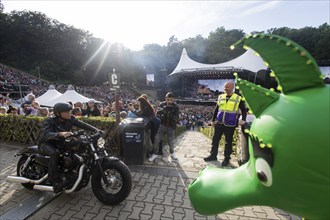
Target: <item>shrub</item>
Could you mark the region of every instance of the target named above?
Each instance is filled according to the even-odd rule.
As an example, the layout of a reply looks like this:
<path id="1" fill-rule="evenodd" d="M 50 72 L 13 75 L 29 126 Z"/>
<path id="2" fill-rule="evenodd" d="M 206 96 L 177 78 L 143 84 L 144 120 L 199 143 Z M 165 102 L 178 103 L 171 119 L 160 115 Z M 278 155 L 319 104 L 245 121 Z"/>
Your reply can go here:
<path id="1" fill-rule="evenodd" d="M 24 116 L 20 115 L 16 116 L 10 115 L 0 115 L 0 141 L 12 143 L 17 143 L 25 145 L 37 145 L 39 137 L 42 130 L 42 123 L 45 118 L 36 116 Z M 106 139 L 114 137 L 111 133 L 115 130 L 116 126 L 115 119 L 107 117 L 78 117 L 80 120 L 92 125 L 97 128 L 106 132 Z M 176 130 L 176 136 L 178 136 L 186 130 L 185 127 L 178 126 Z M 118 142 L 114 142 L 114 143 L 118 145 Z M 112 146 L 115 147 L 119 146 Z"/>
<path id="2" fill-rule="evenodd" d="M 17 143 L 25 145 L 33 144 L 37 144 L 40 134 L 42 130 L 42 123 L 45 118 L 36 116 L 24 116 L 20 115 L 16 116 L 10 115 L 0 115 L 0 141 L 12 143 Z M 79 119 L 96 127 L 100 129 L 105 131 L 113 129 L 115 124 L 115 120 L 111 118 L 97 117 L 79 117 Z"/>

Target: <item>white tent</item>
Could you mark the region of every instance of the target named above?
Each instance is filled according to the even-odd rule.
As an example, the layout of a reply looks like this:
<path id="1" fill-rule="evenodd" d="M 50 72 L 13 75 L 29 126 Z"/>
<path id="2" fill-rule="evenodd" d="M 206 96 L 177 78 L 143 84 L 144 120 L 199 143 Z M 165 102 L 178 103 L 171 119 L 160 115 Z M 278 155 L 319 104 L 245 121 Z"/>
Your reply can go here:
<path id="1" fill-rule="evenodd" d="M 184 47 L 182 52 L 181 57 L 177 66 L 169 76 L 172 76 L 178 74 L 182 72 L 193 72 L 201 70 L 215 69 L 222 70 L 243 69 L 248 70 L 253 72 L 257 72 L 260 70 L 265 70 L 268 68 L 264 63 L 264 62 L 260 56 L 255 55 L 253 50 L 252 49 L 248 49 L 245 53 L 238 57 L 234 59 L 227 62 L 216 64 L 206 64 L 197 62 L 191 59 L 188 55 L 185 48 Z"/>
<path id="2" fill-rule="evenodd" d="M 21 103 L 23 103 L 27 101 L 28 101 L 28 97 L 31 95 L 35 96 L 34 95 L 31 91 L 30 93 L 29 93 L 20 100 Z"/>
<path id="3" fill-rule="evenodd" d="M 75 91 L 72 85 L 69 85 L 67 90 L 65 93 L 60 96 L 56 98 L 51 100 L 43 105 L 48 106 L 53 106 L 57 103 L 62 102 L 67 102 L 71 101 L 72 103 L 79 102 L 88 102 L 90 99 L 82 95 L 81 95 Z"/>
<path id="4" fill-rule="evenodd" d="M 36 99 L 39 103 L 40 105 L 44 105 L 54 99 L 57 98 L 63 94 L 59 92 L 58 92 L 53 85 L 50 85 L 47 91 L 42 95 L 36 98 Z"/>

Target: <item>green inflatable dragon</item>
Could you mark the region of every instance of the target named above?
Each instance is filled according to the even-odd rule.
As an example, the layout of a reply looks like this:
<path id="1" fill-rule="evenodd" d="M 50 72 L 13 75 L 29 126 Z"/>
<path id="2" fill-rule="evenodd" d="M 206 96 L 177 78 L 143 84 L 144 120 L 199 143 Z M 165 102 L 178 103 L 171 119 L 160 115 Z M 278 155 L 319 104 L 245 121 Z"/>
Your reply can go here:
<path id="1" fill-rule="evenodd" d="M 266 61 L 272 71 L 271 75 L 276 77 L 280 94 L 236 77 L 237 84 L 250 109 L 256 117 L 249 132 L 249 148 L 250 158 L 248 162 L 239 168 L 230 170 L 207 166 L 189 186 L 189 196 L 193 206 L 199 214 L 212 215 L 238 207 L 252 205 L 262 205 L 276 207 L 307 219 L 330 219 L 329 208 L 330 195 L 329 190 L 330 185 L 329 178 L 329 153 L 330 143 L 329 139 L 330 87 L 324 84 L 318 65 L 310 54 L 304 48 L 290 40 L 276 35 L 258 34 L 245 37 L 232 46 L 243 44 L 245 48 L 251 48 Z"/>

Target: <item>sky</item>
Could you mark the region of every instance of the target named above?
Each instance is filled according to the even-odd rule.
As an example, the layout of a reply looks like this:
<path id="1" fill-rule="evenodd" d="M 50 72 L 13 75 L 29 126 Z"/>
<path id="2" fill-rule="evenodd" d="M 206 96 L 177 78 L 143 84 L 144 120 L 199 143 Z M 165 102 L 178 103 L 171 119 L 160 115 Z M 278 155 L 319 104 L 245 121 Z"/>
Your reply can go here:
<path id="1" fill-rule="evenodd" d="M 121 43 L 127 48 L 134 50 L 141 50 L 145 44 L 150 44 L 155 43 L 161 45 L 166 45 L 170 37 L 174 35 L 179 41 L 200 35 L 206 38 L 213 31 L 222 26 L 227 30 L 234 29 L 241 29 L 247 34 L 253 31 L 266 31 L 272 28 L 284 27 L 295 28 L 302 28 L 308 26 L 317 27 L 324 23 L 330 23 L 330 0 L 313 0 L 253 1 L 195 1 L 110 1 L 112 0 L 94 1 L 89 0 L 81 1 L 56 0 L 58 1 L 44 0 L 33 1 L 25 0 L 0 0 L 4 6 L 4 12 L 8 13 L 14 10 L 27 10 L 38 11 L 44 13 L 49 17 L 71 26 L 88 31 L 95 37 L 104 39 L 112 43 Z"/>

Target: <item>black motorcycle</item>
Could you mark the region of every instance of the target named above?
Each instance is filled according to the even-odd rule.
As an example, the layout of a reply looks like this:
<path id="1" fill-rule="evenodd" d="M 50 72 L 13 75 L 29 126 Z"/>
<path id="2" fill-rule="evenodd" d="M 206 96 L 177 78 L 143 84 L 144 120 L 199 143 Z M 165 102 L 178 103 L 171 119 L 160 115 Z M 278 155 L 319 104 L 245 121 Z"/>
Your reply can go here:
<path id="1" fill-rule="evenodd" d="M 60 154 L 59 159 L 59 173 L 61 177 L 66 179 L 67 184 L 63 190 L 66 194 L 78 191 L 87 186 L 91 177 L 91 185 L 94 195 L 103 203 L 109 205 L 115 205 L 126 199 L 130 193 L 132 185 L 132 179 L 130 171 L 126 164 L 117 158 L 109 156 L 107 151 L 104 147 L 105 142 L 100 133 L 90 135 L 82 131 L 77 131 L 71 136 L 65 139 L 63 146 L 59 150 Z M 26 188 L 30 189 L 53 192 L 54 190 L 48 179 L 48 164 L 49 156 L 44 155 L 37 146 L 32 146 L 21 150 L 16 156 L 21 156 L 17 165 L 17 176 L 8 176 L 5 180 L 9 182 L 20 183 Z"/>

